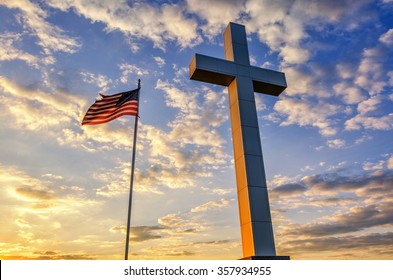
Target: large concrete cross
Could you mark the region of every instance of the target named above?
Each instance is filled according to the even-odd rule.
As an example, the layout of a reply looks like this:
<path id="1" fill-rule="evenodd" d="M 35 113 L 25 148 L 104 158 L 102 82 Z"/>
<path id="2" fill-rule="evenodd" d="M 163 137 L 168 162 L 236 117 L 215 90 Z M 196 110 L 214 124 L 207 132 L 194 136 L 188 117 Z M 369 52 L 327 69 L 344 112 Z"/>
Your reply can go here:
<path id="1" fill-rule="evenodd" d="M 199 54 L 195 54 L 190 64 L 190 79 L 196 80 L 228 87 L 233 144 L 235 163 L 239 212 L 242 238 L 243 258 L 249 259 L 268 258 L 287 258 L 285 257 L 276 257 L 274 239 L 265 174 L 257 116 L 254 93 L 257 92 L 277 96 L 287 87 L 284 73 L 255 67 L 250 65 L 245 26 L 230 22 L 224 33 L 224 44 L 226 60 L 211 57 Z"/>

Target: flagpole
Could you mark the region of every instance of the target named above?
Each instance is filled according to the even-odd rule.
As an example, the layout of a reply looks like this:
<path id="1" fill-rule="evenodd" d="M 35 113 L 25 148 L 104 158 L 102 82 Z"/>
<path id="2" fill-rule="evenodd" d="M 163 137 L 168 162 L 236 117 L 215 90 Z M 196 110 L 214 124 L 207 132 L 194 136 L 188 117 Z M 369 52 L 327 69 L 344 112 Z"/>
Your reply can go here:
<path id="1" fill-rule="evenodd" d="M 128 260 L 129 243 L 130 235 L 131 217 L 132 197 L 133 189 L 134 173 L 135 165 L 136 145 L 137 133 L 139 114 L 139 93 L 141 92 L 138 92 L 138 114 L 135 118 L 134 127 L 133 152 L 132 150 L 131 172 L 130 179 L 129 201 L 128 208 L 127 229 L 126 237 L 125 254 L 125 260 Z M 138 79 L 138 89 L 140 89 L 141 88 L 140 83 L 140 79 Z"/>

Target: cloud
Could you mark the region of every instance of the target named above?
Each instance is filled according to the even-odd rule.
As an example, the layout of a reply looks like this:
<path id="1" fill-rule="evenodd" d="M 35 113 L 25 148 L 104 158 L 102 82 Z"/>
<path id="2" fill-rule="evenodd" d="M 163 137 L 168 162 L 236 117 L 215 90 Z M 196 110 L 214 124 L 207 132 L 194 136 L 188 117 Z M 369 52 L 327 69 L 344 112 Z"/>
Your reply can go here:
<path id="1" fill-rule="evenodd" d="M 200 43 L 202 39 L 197 33 L 197 21 L 186 16 L 184 6 L 180 4 L 152 4 L 140 1 L 136 2 L 117 1 L 113 2 L 90 1 L 86 0 L 68 0 L 60 2 L 53 0 L 46 0 L 46 3 L 52 7 L 65 11 L 73 10 L 78 14 L 94 22 L 99 22 L 104 23 L 106 32 L 120 31 L 127 37 L 131 37 L 132 41 L 136 40 L 145 39 L 151 40 L 156 48 L 160 48 L 164 50 L 168 42 L 174 42 L 182 48 L 195 46 Z"/>
<path id="2" fill-rule="evenodd" d="M 374 170 L 380 170 L 384 169 L 384 167 L 385 161 L 381 160 L 377 163 L 369 162 L 365 162 L 363 165 L 363 169 L 367 171 Z"/>
<path id="3" fill-rule="evenodd" d="M 214 172 L 227 165 L 228 156 L 224 150 L 224 141 L 217 128 L 228 118 L 223 105 L 226 100 L 224 95 L 206 89 L 203 102 L 199 103 L 196 93 L 189 94 L 167 82 L 163 82 L 159 80 L 157 84 L 158 89 L 163 90 L 165 94 L 165 100 L 169 106 L 179 110 L 174 120 L 168 123 L 169 131 L 154 126 L 141 123 L 138 135 L 138 151 L 143 150 L 144 155 L 139 168 L 135 173 L 139 191 L 162 194 L 161 187 L 178 188 L 186 188 L 195 186 L 197 179 L 211 177 Z M 59 143 L 85 148 L 89 150 L 104 149 L 122 149 L 131 145 L 129 133 L 124 126 L 117 125 L 115 130 L 109 125 L 104 125 L 97 127 L 91 127 L 83 128 L 83 134 L 68 128 L 63 130 L 62 137 L 58 139 Z M 125 187 L 129 178 L 129 167 L 118 166 L 112 178 L 102 177 L 103 186 L 97 189 L 97 195 L 109 197 L 120 195 L 127 191 Z"/>
<path id="4" fill-rule="evenodd" d="M 376 110 L 378 105 L 381 103 L 381 96 L 373 96 L 368 99 L 363 101 L 358 104 L 358 108 L 357 109 L 360 115 L 366 115 Z"/>
<path id="5" fill-rule="evenodd" d="M 131 242 L 142 242 L 155 239 L 159 239 L 163 238 L 162 234 L 161 232 L 166 229 L 166 227 L 160 226 L 133 226 L 131 230 L 130 231 L 130 238 Z M 126 234 L 126 227 L 124 226 L 115 226 L 110 229 L 111 232 L 115 232 L 119 231 L 123 233 L 124 234 Z"/>
<path id="6" fill-rule="evenodd" d="M 191 13 L 197 14 L 203 21 L 201 28 L 204 36 L 208 37 L 209 39 L 213 39 L 215 35 L 221 34 L 229 22 L 236 22 L 244 9 L 244 0 L 240 1 L 229 1 L 219 0 L 214 2 L 213 6 L 209 0 L 187 0 L 187 11 Z"/>
<path id="7" fill-rule="evenodd" d="M 96 258 L 86 254 L 80 253 L 82 254 L 64 254 L 56 252 L 51 251 L 47 251 L 45 252 L 35 252 L 33 253 L 37 256 L 36 257 L 32 259 L 41 260 L 95 260 Z"/>
<path id="8" fill-rule="evenodd" d="M 363 100 L 364 100 L 364 96 L 361 90 L 357 87 L 350 84 L 346 82 L 341 82 L 334 85 L 333 88 L 337 95 L 342 97 L 343 101 L 347 104 L 357 104 Z"/>
<path id="9" fill-rule="evenodd" d="M 284 184 L 276 187 L 270 190 L 269 193 L 272 197 L 273 198 L 277 198 L 285 196 L 285 197 L 290 196 L 294 196 L 303 194 L 306 190 L 307 192 L 307 188 L 301 184 L 291 183 L 287 183 L 289 184 Z"/>
<path id="10" fill-rule="evenodd" d="M 371 116 L 366 116 L 358 115 L 350 119 L 345 122 L 345 129 L 348 130 L 358 130 L 362 128 L 366 129 L 377 130 L 389 130 L 393 129 L 393 113 L 383 116 L 379 117 Z"/>
<path id="11" fill-rule="evenodd" d="M 388 84 L 391 86 L 393 86 L 393 71 L 389 71 L 387 74 L 387 75 L 389 78 Z M 390 95 L 390 96 L 390 100 L 392 100 L 393 102 L 392 95 Z"/>
<path id="12" fill-rule="evenodd" d="M 189 213 L 179 214 L 174 213 L 176 214 L 169 214 L 165 216 L 158 219 L 158 224 L 167 228 L 168 230 L 167 234 L 174 235 L 182 235 L 202 231 L 205 227 L 194 219 L 190 215 Z"/>
<path id="13" fill-rule="evenodd" d="M 313 75 L 305 70 L 300 69 L 295 67 L 286 67 L 282 69 L 285 74 L 287 80 L 288 88 L 284 92 L 290 96 L 306 94 L 314 93 L 316 92 L 315 85 L 315 79 Z"/>
<path id="14" fill-rule="evenodd" d="M 1 3 L 10 9 L 19 9 L 21 12 L 18 17 L 24 25 L 24 28 L 27 29 L 38 38 L 38 44 L 42 47 L 45 54 L 49 55 L 53 52 L 57 52 L 59 51 L 69 53 L 75 53 L 81 46 L 75 38 L 67 36 L 63 30 L 57 26 L 50 23 L 45 20 L 48 16 L 48 13 L 42 9 L 39 5 L 26 0 L 20 1 L 6 0 Z"/>
<path id="15" fill-rule="evenodd" d="M 328 140 L 327 143 L 328 147 L 334 149 L 339 149 L 344 148 L 346 143 L 345 140 L 341 139 L 331 139 L 333 140 Z"/>
<path id="16" fill-rule="evenodd" d="M 60 89 L 48 88 L 45 91 L 35 87 L 23 86 L 16 83 L 4 77 L 0 76 L 0 90 L 3 94 L 0 99 L 2 106 L 2 114 L 6 114 L 8 118 L 12 117 L 15 121 L 13 125 L 12 129 L 16 129 L 20 128 L 27 129 L 35 133 L 45 131 L 45 137 L 52 138 L 56 140 L 60 145 L 65 145 L 77 148 L 82 148 L 88 151 L 122 149 L 131 145 L 131 141 L 129 135 L 129 130 L 123 125 L 104 124 L 99 126 L 80 127 L 80 123 L 84 113 L 87 109 L 88 105 L 87 100 L 68 92 L 64 92 Z M 88 83 L 94 83 L 104 89 L 113 81 L 102 75 L 97 75 L 87 72 L 82 72 L 83 79 Z"/>
<path id="17" fill-rule="evenodd" d="M 393 169 L 393 155 L 391 156 L 390 157 L 387 162 L 387 165 L 388 169 Z"/>
<path id="18" fill-rule="evenodd" d="M 357 206 L 350 209 L 344 213 L 335 215 L 325 222 L 314 222 L 294 227 L 284 234 L 299 236 L 327 236 L 361 231 L 362 230 L 378 226 L 393 226 L 393 215 L 392 211 L 393 207 L 393 203 L 385 203 L 387 204 L 361 206 Z"/>
<path id="19" fill-rule="evenodd" d="M 393 250 L 392 246 L 393 236 L 393 232 L 388 232 L 384 233 L 370 233 L 357 236 L 349 235 L 337 237 L 309 238 L 302 238 L 292 239 L 282 243 L 282 250 L 289 252 L 292 252 L 291 255 L 296 254 L 301 258 L 304 252 L 311 252 L 315 253 L 319 252 L 323 252 L 323 256 L 315 257 L 313 258 L 318 258 L 327 259 L 325 258 L 340 259 L 346 258 L 353 259 L 361 259 L 365 258 L 370 259 L 382 259 L 389 258 Z M 343 252 L 353 252 L 348 257 L 338 253 Z M 333 251 L 336 255 L 332 256 Z M 365 255 L 364 251 L 368 252 Z"/>
<path id="20" fill-rule="evenodd" d="M 20 196 L 28 199 L 39 200 L 51 200 L 54 198 L 53 193 L 53 191 L 47 190 L 42 190 L 25 187 L 19 187 L 15 189 L 16 194 Z"/>
<path id="21" fill-rule="evenodd" d="M 222 225 L 217 223 L 214 218 L 211 217 L 215 210 L 226 207 L 228 203 L 226 199 L 222 199 L 217 201 L 210 201 L 193 207 L 186 211 L 168 214 L 158 218 L 157 225 L 147 226 L 136 226 L 131 228 L 131 234 L 136 242 L 135 246 L 138 256 L 145 258 L 161 258 L 170 259 L 184 255 L 189 256 L 196 256 L 204 258 L 215 258 L 216 254 L 220 255 L 224 251 L 231 253 L 234 247 L 239 248 L 239 241 L 231 237 L 231 231 L 224 228 L 226 239 L 216 239 L 212 238 L 212 232 L 219 232 L 223 230 Z M 125 226 L 111 227 L 111 232 L 125 232 Z M 142 247 L 137 244 L 145 241 L 149 241 Z M 209 253 L 205 255 L 204 250 L 209 246 Z M 162 243 L 163 239 L 166 242 Z"/>
<path id="22" fill-rule="evenodd" d="M 388 31 L 380 36 L 379 41 L 383 43 L 388 46 L 389 46 L 393 45 L 393 29 L 389 29 Z"/>
<path id="23" fill-rule="evenodd" d="M 308 27 L 319 29 L 325 24 L 337 23 L 350 25 L 355 23 L 344 21 L 340 22 L 341 19 L 352 18 L 369 1 L 358 1 L 355 6 L 351 1 L 294 1 L 282 0 L 278 1 L 266 0 L 250 0 L 245 3 L 245 10 L 249 18 L 244 20 L 249 31 L 257 33 L 260 41 L 267 44 L 271 50 L 279 53 L 283 60 L 284 64 L 300 64 L 305 62 L 311 57 L 311 51 L 307 49 L 307 40 L 309 36 L 307 32 Z"/>
<path id="24" fill-rule="evenodd" d="M 340 106 L 332 104 L 326 103 L 311 104 L 309 101 L 299 100 L 300 99 L 285 98 L 277 101 L 274 106 L 274 110 L 283 115 L 288 117 L 279 125 L 284 126 L 295 124 L 302 126 L 313 126 L 318 128 L 320 133 L 325 136 L 331 136 L 336 134 L 338 130 L 332 127 L 332 121 L 328 119 L 339 112 Z"/>
<path id="25" fill-rule="evenodd" d="M 18 169 L 17 167 L 4 165 L 0 163 L 0 179 L 2 183 L 3 187 L 26 186 L 26 187 L 37 186 L 40 184 L 40 180 L 31 177 L 27 175 L 23 172 Z"/>
<path id="26" fill-rule="evenodd" d="M 319 192 L 327 191 L 328 192 L 332 191 L 337 192 L 349 192 L 362 191 L 366 190 L 368 194 L 372 194 L 372 192 L 379 188 L 384 190 L 384 192 L 388 191 L 392 186 L 393 182 L 393 174 L 388 171 L 382 171 L 379 173 L 367 173 L 362 175 L 356 176 L 343 176 L 338 173 L 318 174 L 316 175 L 306 176 L 302 178 L 301 183 L 310 189 L 315 190 Z"/>
<path id="27" fill-rule="evenodd" d="M 119 65 L 119 67 L 122 72 L 120 79 L 121 83 L 125 84 L 128 83 L 129 76 L 130 74 L 134 74 L 140 77 L 144 76 L 149 75 L 149 71 L 141 68 L 135 65 L 127 64 L 128 63 L 123 63 Z"/>
<path id="28" fill-rule="evenodd" d="M 385 74 L 382 63 L 385 59 L 384 51 L 378 46 L 374 47 L 376 48 L 365 49 L 362 54 L 362 58 L 359 64 L 356 75 L 354 80 L 355 84 L 367 91 L 373 96 L 381 92 L 386 83 L 384 80 Z"/>
<path id="29" fill-rule="evenodd" d="M 256 32 L 260 41 L 265 43 L 269 46 L 271 50 L 278 52 L 285 62 L 290 63 L 300 63 L 304 62 L 308 59 L 309 55 L 308 51 L 300 47 L 300 40 L 305 37 L 303 22 L 297 15 L 298 11 L 294 10 L 290 1 L 270 1 L 266 0 L 262 1 L 251 0 L 246 2 L 246 11 L 250 17 L 250 19 L 247 23 L 247 28 L 252 32 Z"/>
<path id="30" fill-rule="evenodd" d="M 107 91 L 109 87 L 108 86 L 113 83 L 112 79 L 109 78 L 104 75 L 100 74 L 96 74 L 85 71 L 83 71 L 79 73 L 82 77 L 82 80 L 87 83 L 89 84 L 93 84 L 100 88 L 101 91 L 103 92 Z"/>
<path id="31" fill-rule="evenodd" d="M 61 251 L 39 251 L 39 250 L 32 252 L 26 252 L 26 250 L 24 251 L 18 250 L 16 251 L 21 251 L 19 255 L 13 254 L 15 255 L 10 255 L 8 254 L 2 255 L 2 259 L 15 260 L 95 260 L 96 258 L 87 254 L 83 253 L 68 254 L 60 252 Z"/>
<path id="32" fill-rule="evenodd" d="M 37 68 L 38 66 L 39 58 L 31 54 L 16 48 L 15 44 L 21 41 L 22 34 L 13 33 L 7 32 L 9 33 L 0 34 L 0 61 L 4 61 L 19 60 L 25 61 L 28 65 L 33 66 Z"/>
<path id="33" fill-rule="evenodd" d="M 19 226 L 17 227 L 24 228 L 30 228 L 32 227 L 29 222 L 26 221 L 20 218 L 19 218 L 17 219 L 16 219 L 15 223 Z"/>
<path id="34" fill-rule="evenodd" d="M 11 166 L 0 163 L 0 184 L 2 188 L 0 199 L 0 210 L 3 227 L 0 229 L 3 243 L 0 242 L 1 259 L 94 259 L 94 255 L 87 255 L 86 251 L 92 252 L 91 247 L 105 246 L 105 239 L 97 226 L 85 248 L 83 243 L 76 240 L 83 240 L 82 235 L 91 230 L 91 223 L 97 213 L 102 207 L 104 202 L 88 197 L 86 187 L 75 190 L 76 185 L 67 185 L 70 181 L 57 178 L 57 182 L 53 183 L 48 176 L 43 177 L 34 173 L 37 169 L 26 171 L 19 167 Z"/>
<path id="35" fill-rule="evenodd" d="M 232 241 L 228 240 L 215 240 L 217 241 L 213 241 L 199 242 L 195 242 L 192 244 L 197 245 L 216 245 L 227 244 Z"/>
<path id="36" fill-rule="evenodd" d="M 229 201 L 223 198 L 218 201 L 210 201 L 204 204 L 198 206 L 191 209 L 191 212 L 199 212 L 210 211 L 211 209 L 218 208 L 223 208 L 228 206 L 229 202 Z"/>
<path id="37" fill-rule="evenodd" d="M 50 179 L 60 180 L 64 179 L 64 177 L 60 175 L 56 175 L 49 173 L 45 173 L 47 174 L 43 174 L 42 177 Z"/>
<path id="38" fill-rule="evenodd" d="M 102 186 L 98 187 L 96 191 L 97 195 L 105 197 L 113 197 L 125 194 L 129 192 L 130 172 L 130 168 L 131 164 L 128 162 L 124 162 L 115 166 L 114 165 L 110 171 L 106 168 L 100 169 L 92 175 L 93 177 L 102 183 Z M 151 173 L 149 168 L 147 168 L 142 171 L 139 169 L 135 169 L 135 180 L 137 183 L 137 187 L 134 188 L 134 192 L 147 192 L 153 194 L 160 195 L 164 193 L 159 188 L 163 183 L 161 181 L 165 182 L 169 179 L 164 176 L 162 177 L 155 177 L 160 175 Z M 144 177 L 144 173 L 148 173 L 150 175 L 154 177 L 151 178 L 147 177 L 147 178 Z"/>
<path id="39" fill-rule="evenodd" d="M 342 76 L 348 80 L 337 84 L 333 87 L 337 94 L 343 96 L 343 100 L 348 104 L 357 104 L 357 115 L 346 120 L 344 124 L 345 130 L 358 130 L 362 129 L 381 130 L 392 130 L 393 113 L 381 115 L 379 111 L 384 101 L 389 98 L 382 95 L 382 90 L 389 84 L 386 80 L 386 72 L 384 69 L 385 52 L 378 43 L 374 48 L 370 48 L 363 50 L 360 61 L 356 69 L 351 69 L 347 66 L 343 65 L 340 66 Z M 369 96 L 365 97 L 361 92 L 367 92 Z"/>
<path id="40" fill-rule="evenodd" d="M 65 93 L 58 90 L 55 95 L 36 88 L 31 88 L 20 85 L 4 77 L 0 77 L 0 88 L 4 94 L 1 98 L 2 104 L 7 104 L 7 106 L 3 106 L 4 110 L 8 111 L 15 119 L 16 124 L 24 128 L 28 128 L 29 130 L 46 129 L 50 127 L 55 127 L 57 128 L 68 125 L 73 121 L 79 121 L 79 115 L 85 105 L 85 101 L 77 97 Z M 42 118 L 43 114 L 45 114 L 46 118 Z"/>
<path id="41" fill-rule="evenodd" d="M 198 102 L 198 93 L 188 93 L 174 86 L 168 82 L 158 80 L 156 88 L 164 92 L 165 103 L 171 108 L 178 110 L 176 118 L 168 123 L 169 131 L 166 131 L 157 127 L 149 125 L 142 125 L 139 135 L 139 138 L 147 148 L 148 160 L 151 167 L 140 171 L 137 175 L 144 185 L 164 185 L 171 188 L 183 188 L 193 186 L 197 177 L 208 177 L 212 176 L 212 172 L 226 165 L 228 156 L 224 150 L 225 141 L 219 132 L 218 128 L 228 117 L 223 104 L 226 100 L 224 95 L 206 89 L 202 102 Z"/>
<path id="42" fill-rule="evenodd" d="M 325 198 L 312 198 L 308 201 L 308 205 L 316 206 L 317 207 L 321 207 L 332 206 L 337 207 L 339 206 L 344 207 L 348 207 L 348 205 L 358 202 L 356 198 L 352 198 L 332 197 L 327 197 Z"/>
<path id="43" fill-rule="evenodd" d="M 331 173 L 309 175 L 299 179 L 293 178 L 284 180 L 275 187 L 269 190 L 269 193 L 272 198 L 273 208 L 278 207 L 288 210 L 305 211 L 309 211 L 307 207 L 317 207 L 317 210 L 312 210 L 313 213 L 318 213 L 320 221 L 316 218 L 315 224 L 309 227 L 317 231 L 319 225 L 323 225 L 330 229 L 334 230 L 332 219 L 341 215 L 349 215 L 349 207 L 361 207 L 373 205 L 378 209 L 382 205 L 387 205 L 391 202 L 390 198 L 392 194 L 392 173 L 386 169 L 373 169 L 361 174 L 343 175 L 349 172 L 348 168 L 343 168 L 342 167 Z M 287 228 L 301 227 L 306 225 L 298 225 L 290 224 L 282 227 Z M 345 231 L 347 229 L 343 225 L 339 225 L 341 230 Z M 285 200 L 277 200 L 277 197 L 285 197 Z M 334 209 L 337 211 L 334 215 L 329 211 Z M 326 217 L 321 217 L 321 213 L 328 213 Z M 288 219 L 282 224 L 291 223 Z M 321 231 L 328 230 L 321 226 Z"/>
<path id="44" fill-rule="evenodd" d="M 155 56 L 154 59 L 155 61 L 159 67 L 163 67 L 165 64 L 165 59 L 161 57 L 157 56 Z"/>

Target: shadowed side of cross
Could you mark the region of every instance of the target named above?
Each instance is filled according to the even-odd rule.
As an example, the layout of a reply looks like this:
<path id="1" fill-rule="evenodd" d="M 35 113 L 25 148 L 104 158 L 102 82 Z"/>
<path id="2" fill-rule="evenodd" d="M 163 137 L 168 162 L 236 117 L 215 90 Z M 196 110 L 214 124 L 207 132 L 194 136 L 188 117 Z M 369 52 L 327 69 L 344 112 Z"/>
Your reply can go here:
<path id="1" fill-rule="evenodd" d="M 195 54 L 190 64 L 190 79 L 228 87 L 229 100 L 237 186 L 238 200 L 243 252 L 243 258 L 265 258 L 269 259 L 280 258 L 288 259 L 288 257 L 276 257 L 273 230 L 262 153 L 254 93 L 257 92 L 277 96 L 287 87 L 284 73 L 255 67 L 250 65 L 245 26 L 230 22 L 224 33 L 225 60 L 199 54 Z"/>

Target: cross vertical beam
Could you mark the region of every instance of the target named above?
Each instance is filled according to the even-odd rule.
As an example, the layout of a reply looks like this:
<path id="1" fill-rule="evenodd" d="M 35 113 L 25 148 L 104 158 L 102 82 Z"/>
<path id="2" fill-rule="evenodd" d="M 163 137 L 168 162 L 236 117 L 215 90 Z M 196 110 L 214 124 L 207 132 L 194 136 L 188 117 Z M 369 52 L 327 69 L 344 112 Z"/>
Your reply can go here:
<path id="1" fill-rule="evenodd" d="M 228 87 L 232 134 L 236 174 L 238 201 L 243 251 L 243 258 L 256 258 L 261 257 L 282 258 L 276 256 L 273 231 L 264 166 L 255 101 L 254 91 L 277 96 L 287 87 L 284 73 L 250 66 L 245 26 L 230 22 L 224 33 L 224 44 L 226 60 L 196 54 L 190 63 L 190 79 L 221 85 Z"/>

